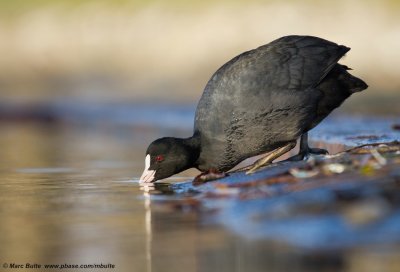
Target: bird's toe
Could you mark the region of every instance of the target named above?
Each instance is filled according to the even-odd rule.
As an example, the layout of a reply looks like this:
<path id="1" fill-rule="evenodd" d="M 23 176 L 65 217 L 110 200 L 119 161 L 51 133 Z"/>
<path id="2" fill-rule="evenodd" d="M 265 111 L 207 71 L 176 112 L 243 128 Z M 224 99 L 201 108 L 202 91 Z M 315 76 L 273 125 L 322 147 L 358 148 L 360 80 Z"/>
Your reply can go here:
<path id="1" fill-rule="evenodd" d="M 309 148 L 308 154 L 309 152 L 309 154 L 320 155 L 326 155 L 330 153 L 325 149 L 315 148 Z"/>
<path id="2" fill-rule="evenodd" d="M 201 175 L 196 176 L 194 180 L 193 179 L 193 184 L 196 185 L 202 184 L 206 182 L 222 178 L 228 175 L 226 173 L 217 171 L 217 170 L 212 169 L 208 171 L 200 174 Z"/>

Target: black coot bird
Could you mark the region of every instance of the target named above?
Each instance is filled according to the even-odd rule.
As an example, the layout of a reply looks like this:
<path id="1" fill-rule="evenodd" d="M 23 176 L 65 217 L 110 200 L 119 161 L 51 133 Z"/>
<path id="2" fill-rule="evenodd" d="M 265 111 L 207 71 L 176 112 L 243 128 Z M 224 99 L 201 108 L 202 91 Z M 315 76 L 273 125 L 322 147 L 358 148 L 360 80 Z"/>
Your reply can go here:
<path id="1" fill-rule="evenodd" d="M 194 167 L 203 172 L 225 172 L 247 158 L 269 152 L 267 156 L 254 163 L 247 173 L 251 173 L 292 149 L 296 144 L 296 140 L 301 137 L 299 154 L 291 159 L 302 159 L 310 153 L 323 154 L 325 150 L 308 147 L 307 133 L 318 124 L 353 93 L 361 91 L 369 87 L 362 80 L 353 76 L 348 72 L 349 68 L 337 62 L 351 49 L 317 37 L 307 36 L 285 36 L 259 48 L 242 53 L 219 68 L 207 83 L 196 110 L 193 136 L 185 139 L 166 137 L 155 140 L 147 149 L 145 161 L 145 168 L 140 182 L 151 182 L 165 178 L 190 168 Z"/>

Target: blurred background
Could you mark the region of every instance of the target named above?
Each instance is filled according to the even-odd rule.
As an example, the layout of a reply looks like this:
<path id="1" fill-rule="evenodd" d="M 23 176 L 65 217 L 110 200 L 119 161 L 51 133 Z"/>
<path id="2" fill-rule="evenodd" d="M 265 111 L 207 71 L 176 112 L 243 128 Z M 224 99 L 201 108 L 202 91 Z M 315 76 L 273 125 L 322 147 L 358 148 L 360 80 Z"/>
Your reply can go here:
<path id="1" fill-rule="evenodd" d="M 95 103 L 113 102 L 165 102 L 196 103 L 206 83 L 214 71 L 224 63 L 241 52 L 260 46 L 284 35 L 303 34 L 319 36 L 353 48 L 341 62 L 355 69 L 353 73 L 366 81 L 370 87 L 363 95 L 357 95 L 346 103 L 345 109 L 364 113 L 373 111 L 382 115 L 400 111 L 392 99 L 399 97 L 400 79 L 398 72 L 400 62 L 400 0 L 386 0 L 296 1 L 292 0 L 284 1 L 197 1 L 89 0 L 11 0 L 0 0 L 0 98 L 3 103 L 50 103 L 56 101 L 75 101 Z"/>
<path id="2" fill-rule="evenodd" d="M 354 69 L 351 73 L 366 81 L 370 87 L 366 91 L 352 96 L 335 114 L 362 119 L 321 123 L 323 135 L 342 134 L 347 131 L 370 135 L 387 136 L 392 122 L 381 122 L 381 118 L 398 118 L 400 99 L 400 0 L 276 1 L 246 0 L 227 1 L 195 0 L 191 1 L 99 0 L 0 0 L 0 204 L 0 262 L 77 263 L 114 263 L 119 271 L 173 271 L 256 271 L 286 267 L 287 272 L 300 265 L 297 257 L 291 261 L 273 245 L 240 240 L 223 228 L 203 226 L 199 213 L 181 213 L 153 204 L 163 196 L 152 198 L 135 183 L 143 170 L 145 150 L 150 142 L 161 136 L 191 136 L 195 107 L 209 78 L 223 64 L 235 56 L 285 35 L 296 34 L 315 35 L 353 48 L 341 62 Z M 399 264 L 388 270 L 386 255 L 362 250 L 342 253 L 337 260 L 341 271 L 374 271 L 366 261 L 377 260 L 382 269 L 376 271 L 398 271 Z M 169 181 L 188 180 L 199 172 L 190 170 L 173 177 Z M 342 149 L 345 144 L 339 143 L 334 152 Z M 400 260 L 396 254 L 392 260 Z"/>

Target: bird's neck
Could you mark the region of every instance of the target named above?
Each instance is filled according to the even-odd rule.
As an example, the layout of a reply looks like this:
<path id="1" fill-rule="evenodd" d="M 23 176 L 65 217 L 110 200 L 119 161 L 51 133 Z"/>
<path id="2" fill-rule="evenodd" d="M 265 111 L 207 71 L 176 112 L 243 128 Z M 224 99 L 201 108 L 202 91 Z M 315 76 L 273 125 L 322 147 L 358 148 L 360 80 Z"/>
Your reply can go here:
<path id="1" fill-rule="evenodd" d="M 195 166 L 201 151 L 200 138 L 199 134 L 195 133 L 192 137 L 181 139 L 186 152 L 187 160 L 191 167 Z"/>

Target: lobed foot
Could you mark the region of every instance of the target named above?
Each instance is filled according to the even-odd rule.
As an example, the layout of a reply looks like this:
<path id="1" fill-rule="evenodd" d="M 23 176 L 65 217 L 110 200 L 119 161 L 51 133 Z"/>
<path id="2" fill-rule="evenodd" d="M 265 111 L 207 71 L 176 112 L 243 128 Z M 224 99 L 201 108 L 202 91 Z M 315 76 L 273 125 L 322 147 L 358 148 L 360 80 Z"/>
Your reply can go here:
<path id="1" fill-rule="evenodd" d="M 326 155 L 330 153 L 327 150 L 318 148 L 309 148 L 305 151 L 300 151 L 299 154 L 296 155 L 291 157 L 284 161 L 299 161 L 303 160 L 307 158 L 311 155 Z"/>
<path id="2" fill-rule="evenodd" d="M 309 154 L 320 155 L 326 155 L 330 153 L 325 149 L 315 148 L 309 148 L 309 152 L 308 152 Z"/>
<path id="3" fill-rule="evenodd" d="M 219 171 L 215 169 L 211 169 L 207 171 L 202 173 L 195 177 L 194 181 L 193 179 L 193 184 L 196 185 L 197 185 L 210 181 L 222 178 L 226 176 L 227 176 L 227 174 L 223 172 L 219 172 Z"/>

